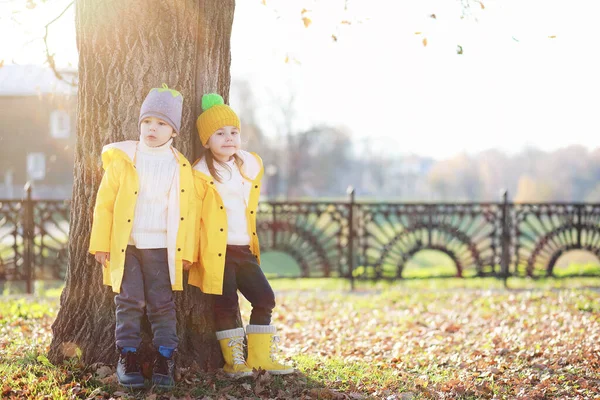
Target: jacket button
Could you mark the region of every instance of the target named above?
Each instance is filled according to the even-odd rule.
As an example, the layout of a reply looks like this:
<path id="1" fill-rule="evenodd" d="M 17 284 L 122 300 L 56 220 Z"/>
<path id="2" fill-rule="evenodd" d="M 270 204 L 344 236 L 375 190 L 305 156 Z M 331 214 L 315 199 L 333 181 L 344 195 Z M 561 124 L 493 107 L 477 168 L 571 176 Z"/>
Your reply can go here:
<path id="1" fill-rule="evenodd" d="M 122 248 L 122 252 L 125 252 L 124 248 L 123 250 Z"/>
<path id="2" fill-rule="evenodd" d="M 223 232 L 225 230 L 222 228 L 220 228 L 220 231 Z"/>
<path id="3" fill-rule="evenodd" d="M 178 248 L 178 251 L 181 251 L 181 248 Z"/>
<path id="4" fill-rule="evenodd" d="M 218 256 L 221 257 L 223 255 L 220 253 L 218 253 Z"/>
<path id="5" fill-rule="evenodd" d="M 186 191 L 183 189 L 181 189 L 182 194 L 184 192 Z"/>
<path id="6" fill-rule="evenodd" d="M 136 191 L 133 193 L 136 195 L 139 193 Z"/>
<path id="7" fill-rule="evenodd" d="M 220 206 L 220 209 L 223 209 L 223 206 Z"/>
<path id="8" fill-rule="evenodd" d="M 184 217 L 179 218 L 181 219 L 182 222 L 184 219 Z"/>
<path id="9" fill-rule="evenodd" d="M 214 182 L 212 181 L 210 181 L 210 184 L 214 184 Z"/>
<path id="10" fill-rule="evenodd" d="M 250 211 L 251 214 L 255 213 L 253 212 L 255 211 Z"/>
<path id="11" fill-rule="evenodd" d="M 188 165 L 184 163 L 183 166 L 184 167 L 186 167 Z"/>
<path id="12" fill-rule="evenodd" d="M 255 188 L 258 188 L 258 185 L 255 185 Z"/>
<path id="13" fill-rule="evenodd" d="M 129 218 L 127 222 L 131 222 L 131 218 L 130 220 Z"/>
<path id="14" fill-rule="evenodd" d="M 254 233 L 253 231 L 253 235 L 256 235 L 255 231 Z"/>

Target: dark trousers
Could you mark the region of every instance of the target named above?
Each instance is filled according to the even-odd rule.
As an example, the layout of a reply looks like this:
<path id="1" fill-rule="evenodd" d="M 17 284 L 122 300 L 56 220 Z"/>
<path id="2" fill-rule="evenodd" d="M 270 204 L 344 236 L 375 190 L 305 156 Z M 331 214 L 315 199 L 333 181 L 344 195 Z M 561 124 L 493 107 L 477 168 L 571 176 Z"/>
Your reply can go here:
<path id="1" fill-rule="evenodd" d="M 251 252 L 249 246 L 242 246 L 228 245 L 226 251 L 225 266 L 223 282 L 223 294 L 215 296 L 214 307 L 216 327 L 218 331 L 238 328 L 237 319 L 239 307 L 237 291 L 239 290 L 242 294 L 253 305 L 249 324 L 258 325 L 270 325 L 272 312 L 275 306 L 275 296 L 271 287 L 254 256 Z"/>
<path id="2" fill-rule="evenodd" d="M 162 346 L 170 348 L 177 348 L 178 340 L 176 329 L 176 317 L 175 306 L 168 268 L 167 249 L 138 249 L 133 246 L 127 246 L 123 278 L 120 293 L 115 296 L 116 312 L 116 346 L 121 347 L 133 347 L 138 348 L 141 343 L 140 327 L 145 307 L 152 330 L 154 347 Z"/>

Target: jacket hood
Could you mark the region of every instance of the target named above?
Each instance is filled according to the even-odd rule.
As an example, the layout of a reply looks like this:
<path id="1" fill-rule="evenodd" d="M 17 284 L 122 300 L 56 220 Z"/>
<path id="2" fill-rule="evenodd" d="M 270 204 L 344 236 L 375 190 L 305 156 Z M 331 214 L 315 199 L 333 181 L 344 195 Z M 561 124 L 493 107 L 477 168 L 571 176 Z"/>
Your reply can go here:
<path id="1" fill-rule="evenodd" d="M 253 181 L 262 179 L 264 172 L 262 161 L 258 155 L 243 150 L 239 150 L 238 154 L 244 162 L 244 172 L 249 179 Z M 192 167 L 195 175 L 206 181 L 210 181 L 213 180 L 207 165 L 205 157 L 203 155 L 200 159 L 196 160 Z"/>
<path id="2" fill-rule="evenodd" d="M 124 159 L 128 161 L 133 163 L 137 147 L 138 141 L 131 141 L 125 141 L 108 144 L 103 147 L 101 156 L 102 158 L 103 169 L 106 170 L 110 164 L 114 161 L 118 159 Z"/>

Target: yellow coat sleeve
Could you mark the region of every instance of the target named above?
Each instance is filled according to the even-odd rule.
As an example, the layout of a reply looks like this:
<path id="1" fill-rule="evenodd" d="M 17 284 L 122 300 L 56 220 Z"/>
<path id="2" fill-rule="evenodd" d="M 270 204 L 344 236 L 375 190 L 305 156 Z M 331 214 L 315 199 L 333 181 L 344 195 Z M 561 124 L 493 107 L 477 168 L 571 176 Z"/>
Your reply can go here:
<path id="1" fill-rule="evenodd" d="M 188 196 L 189 198 L 188 211 L 186 227 L 186 239 L 184 249 L 183 260 L 195 262 L 195 248 L 196 232 L 195 234 L 196 226 L 197 212 L 196 208 L 197 198 L 195 193 L 193 193 Z"/>
<path id="2" fill-rule="evenodd" d="M 89 252 L 94 255 L 97 252 L 110 252 L 110 243 L 113 219 L 113 213 L 115 201 L 119 187 L 118 162 L 112 162 L 106 169 L 97 193 L 96 202 L 94 210 L 92 227 L 90 241 Z"/>
<path id="3" fill-rule="evenodd" d="M 195 189 L 194 208 L 195 212 L 194 219 L 195 223 L 193 224 L 194 228 L 194 233 L 193 237 L 194 243 L 193 250 L 194 248 L 193 258 L 192 262 L 199 262 L 200 256 L 199 258 L 200 243 L 201 239 L 200 235 L 202 212 L 203 201 L 205 193 L 204 182 L 195 179 Z"/>

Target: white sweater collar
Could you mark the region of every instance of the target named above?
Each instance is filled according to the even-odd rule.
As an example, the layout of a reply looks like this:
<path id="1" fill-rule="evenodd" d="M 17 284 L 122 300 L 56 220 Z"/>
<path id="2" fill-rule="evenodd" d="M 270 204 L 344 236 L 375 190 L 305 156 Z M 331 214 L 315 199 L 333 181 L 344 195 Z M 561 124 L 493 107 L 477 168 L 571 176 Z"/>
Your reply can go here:
<path id="1" fill-rule="evenodd" d="M 146 145 L 141 137 L 138 146 L 138 151 L 145 154 L 160 155 L 172 154 L 171 147 L 173 140 L 172 138 L 164 144 L 160 146 L 156 147 L 151 147 Z"/>

